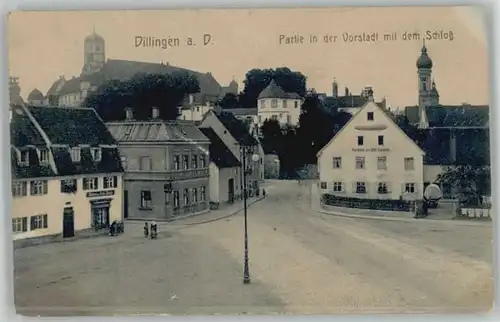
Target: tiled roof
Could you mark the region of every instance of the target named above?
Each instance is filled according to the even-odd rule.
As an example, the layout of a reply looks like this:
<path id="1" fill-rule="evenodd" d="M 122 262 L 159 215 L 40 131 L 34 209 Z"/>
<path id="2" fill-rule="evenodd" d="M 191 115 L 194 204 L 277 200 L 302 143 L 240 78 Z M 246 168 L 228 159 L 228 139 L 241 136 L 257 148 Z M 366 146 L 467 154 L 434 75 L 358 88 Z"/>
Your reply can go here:
<path id="1" fill-rule="evenodd" d="M 35 148 L 31 147 L 27 148 L 29 155 L 29 166 L 23 166 L 19 164 L 18 155 L 13 145 L 11 148 L 11 174 L 13 179 L 37 178 L 55 176 L 55 174 L 51 167 L 47 165 L 40 164 L 37 152 Z"/>
<path id="2" fill-rule="evenodd" d="M 161 141 L 200 142 L 207 141 L 206 137 L 203 135 L 194 122 L 184 121 L 130 121 L 110 122 L 106 124 L 108 129 L 113 137 L 119 142 L 163 142 Z"/>
<path id="3" fill-rule="evenodd" d="M 232 113 L 228 113 L 223 111 L 217 113 L 214 109 L 214 114 L 221 122 L 224 126 L 235 139 L 242 145 L 249 146 L 253 146 L 258 145 L 257 141 L 249 132 L 249 131 L 243 122 L 235 117 Z"/>
<path id="4" fill-rule="evenodd" d="M 81 148 L 81 161 L 77 163 L 72 162 L 71 156 L 68 149 L 64 148 L 54 147 L 52 151 L 57 170 L 60 175 L 88 174 L 99 173 L 105 173 L 122 172 L 124 171 L 122 167 L 119 153 L 117 148 L 101 148 L 101 162 L 95 162 L 91 157 L 90 152 L 90 148 Z"/>
<path id="5" fill-rule="evenodd" d="M 235 108 L 231 109 L 225 109 L 222 111 L 226 112 L 231 113 L 236 116 L 255 116 L 259 113 L 258 112 L 257 108 Z"/>
<path id="6" fill-rule="evenodd" d="M 296 93 L 288 93 L 284 91 L 281 87 L 277 85 L 274 79 L 273 79 L 265 89 L 259 94 L 258 99 L 270 98 L 291 99 L 300 99 L 301 97 Z"/>
<path id="7" fill-rule="evenodd" d="M 438 106 L 432 106 L 426 107 L 427 116 L 428 118 L 430 127 L 488 127 L 489 121 L 489 106 L 485 105 L 461 105 L 457 106 L 447 105 L 440 105 Z M 418 106 L 407 106 L 405 109 L 405 114 L 411 124 L 417 124 L 419 120 L 418 110 Z"/>
<path id="8" fill-rule="evenodd" d="M 34 100 L 43 100 L 44 96 L 43 96 L 42 92 L 35 88 L 29 94 L 27 99 L 29 100 L 27 101 Z"/>
<path id="9" fill-rule="evenodd" d="M 456 157 L 455 162 L 452 161 L 451 146 L 450 142 L 451 129 L 429 129 L 424 131 L 425 135 L 424 141 L 418 144 L 425 151 L 426 155 L 424 159 L 424 163 L 430 165 L 468 164 L 473 165 L 480 165 L 489 164 L 490 160 L 489 133 L 489 129 L 454 129 L 456 140 Z"/>
<path id="10" fill-rule="evenodd" d="M 56 95 L 61 84 L 67 81 L 65 79 L 64 77 L 61 77 L 53 83 L 47 92 L 47 96 L 52 95 Z"/>
<path id="11" fill-rule="evenodd" d="M 22 109 L 18 106 L 11 106 L 12 110 L 13 116 L 12 120 L 10 124 L 10 133 L 11 145 L 18 147 L 23 147 L 28 145 L 37 146 L 45 146 L 46 144 L 42 136 L 35 126 Z"/>
<path id="12" fill-rule="evenodd" d="M 201 131 L 210 141 L 209 152 L 210 156 L 210 160 L 215 163 L 217 167 L 221 168 L 225 168 L 236 167 L 241 165 L 234 155 L 218 136 L 212 128 L 202 128 Z"/>
<path id="13" fill-rule="evenodd" d="M 116 142 L 107 129 L 105 125 L 95 112 L 94 109 L 86 108 L 73 108 L 51 107 L 39 106 L 35 107 L 31 106 L 28 109 L 42 129 L 45 132 L 52 144 L 59 144 L 72 146 L 85 145 L 97 146 L 98 145 L 116 145 Z"/>
<path id="14" fill-rule="evenodd" d="M 59 94 L 61 95 L 78 92 L 80 91 L 80 83 L 83 81 L 88 81 L 93 85 L 99 86 L 110 80 L 127 80 L 139 73 L 145 73 L 149 74 L 160 73 L 186 72 L 190 75 L 195 76 L 198 80 L 200 86 L 201 92 L 194 95 L 194 101 L 197 103 L 203 103 L 207 100 L 214 101 L 218 99 L 222 93 L 222 89 L 220 85 L 210 73 L 202 73 L 178 67 L 172 66 L 168 64 L 141 62 L 122 60 L 108 59 L 100 71 L 95 73 L 74 78 L 67 81 L 62 88 Z"/>

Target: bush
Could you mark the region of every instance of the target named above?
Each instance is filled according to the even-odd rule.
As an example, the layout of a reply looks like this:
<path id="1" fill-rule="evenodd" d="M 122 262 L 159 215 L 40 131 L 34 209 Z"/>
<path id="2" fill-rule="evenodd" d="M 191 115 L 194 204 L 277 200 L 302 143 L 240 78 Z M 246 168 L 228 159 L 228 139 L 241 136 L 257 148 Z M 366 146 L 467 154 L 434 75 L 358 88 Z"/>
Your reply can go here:
<path id="1" fill-rule="evenodd" d="M 364 199 L 349 197 L 344 197 L 327 194 L 323 194 L 321 198 L 321 202 L 326 205 L 332 206 L 352 208 L 367 209 L 372 209 L 392 211 L 410 211 L 412 208 L 412 203 L 408 201 L 402 200 L 395 200 L 387 199 L 389 200 L 375 199 Z"/>

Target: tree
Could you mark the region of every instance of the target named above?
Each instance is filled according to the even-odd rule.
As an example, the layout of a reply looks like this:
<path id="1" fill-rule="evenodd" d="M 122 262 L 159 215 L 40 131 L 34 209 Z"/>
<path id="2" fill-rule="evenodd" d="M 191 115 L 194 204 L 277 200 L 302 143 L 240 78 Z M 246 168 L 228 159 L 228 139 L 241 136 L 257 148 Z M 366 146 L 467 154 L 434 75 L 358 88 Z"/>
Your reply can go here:
<path id="1" fill-rule="evenodd" d="M 244 89 L 241 96 L 240 102 L 243 108 L 256 108 L 258 95 L 266 88 L 273 79 L 285 92 L 292 92 L 296 93 L 302 97 L 306 94 L 306 77 L 301 73 L 292 71 L 286 67 L 280 67 L 282 68 L 270 69 L 253 69 L 247 72 L 244 81 Z"/>
<path id="2" fill-rule="evenodd" d="M 451 166 L 446 169 L 446 171 L 438 175 L 437 183 L 441 185 L 446 185 L 457 188 L 461 196 L 461 198 L 464 202 L 476 205 L 481 204 L 481 196 L 488 195 L 491 193 L 491 170 L 489 166 L 458 165 L 460 166 Z"/>
<path id="3" fill-rule="evenodd" d="M 231 93 L 227 93 L 217 102 L 217 106 L 218 106 L 222 109 L 230 109 L 239 108 L 240 106 L 239 101 L 239 97 L 237 94 Z"/>
<path id="4" fill-rule="evenodd" d="M 199 84 L 197 78 L 184 72 L 179 72 L 168 74 L 149 74 L 141 73 L 137 74 L 130 79 L 122 81 L 114 80 L 102 85 L 94 92 L 86 98 L 82 105 L 94 108 L 104 121 L 121 120 L 125 118 L 125 108 L 129 107 L 133 108 L 134 114 L 134 118 L 138 120 L 144 120 L 151 117 L 152 107 L 158 107 L 161 119 L 170 120 L 175 120 L 178 116 L 178 107 L 188 94 L 193 94 L 200 91 Z"/>

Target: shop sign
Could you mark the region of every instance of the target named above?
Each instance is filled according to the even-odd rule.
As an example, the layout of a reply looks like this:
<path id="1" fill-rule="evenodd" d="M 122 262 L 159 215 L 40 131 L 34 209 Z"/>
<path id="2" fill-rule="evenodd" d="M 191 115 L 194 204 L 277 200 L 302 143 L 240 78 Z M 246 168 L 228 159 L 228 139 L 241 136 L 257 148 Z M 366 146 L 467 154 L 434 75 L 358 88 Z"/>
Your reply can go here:
<path id="1" fill-rule="evenodd" d="M 104 191 L 99 191 L 87 192 L 86 197 L 87 195 L 87 198 L 101 197 L 110 196 L 114 195 L 114 190 L 108 190 Z"/>
<path id="2" fill-rule="evenodd" d="M 352 151 L 355 152 L 388 152 L 391 150 L 388 148 L 353 148 Z"/>

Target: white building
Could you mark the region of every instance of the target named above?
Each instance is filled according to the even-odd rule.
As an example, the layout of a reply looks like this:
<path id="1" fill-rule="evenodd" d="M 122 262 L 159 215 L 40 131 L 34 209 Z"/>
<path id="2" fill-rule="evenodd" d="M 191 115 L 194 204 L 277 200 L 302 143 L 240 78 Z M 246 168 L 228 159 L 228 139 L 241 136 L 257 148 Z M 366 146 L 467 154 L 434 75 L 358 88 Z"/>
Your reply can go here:
<path id="1" fill-rule="evenodd" d="M 420 199 L 423 194 L 423 159 L 425 154 L 394 122 L 373 100 L 371 95 L 368 101 L 318 154 L 318 167 L 321 192 L 340 196 L 373 199 L 399 199 L 402 195 L 403 199 Z"/>
<path id="2" fill-rule="evenodd" d="M 52 107 L 31 107 L 12 105 L 13 117 L 11 123 L 11 152 L 13 205 L 12 210 L 12 225 L 14 244 L 40 242 L 48 239 L 73 237 L 88 230 L 94 231 L 104 229 L 115 220 L 122 221 L 123 209 L 123 171 L 116 143 L 93 109 L 75 108 L 71 109 Z"/>
<path id="3" fill-rule="evenodd" d="M 282 125 L 289 125 L 294 126 L 298 125 L 301 112 L 301 108 L 302 98 L 296 93 L 288 93 L 278 86 L 273 79 L 268 86 L 258 95 L 258 120 L 259 128 L 261 127 L 265 120 L 276 120 Z"/>
<path id="4" fill-rule="evenodd" d="M 210 140 L 209 154 L 210 158 L 209 170 L 210 174 L 209 182 L 210 202 L 219 205 L 223 203 L 231 203 L 241 196 L 241 164 L 232 153 L 222 140 L 215 132 L 212 128 L 201 128 L 202 133 Z"/>

